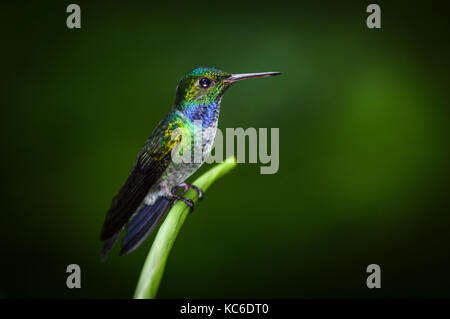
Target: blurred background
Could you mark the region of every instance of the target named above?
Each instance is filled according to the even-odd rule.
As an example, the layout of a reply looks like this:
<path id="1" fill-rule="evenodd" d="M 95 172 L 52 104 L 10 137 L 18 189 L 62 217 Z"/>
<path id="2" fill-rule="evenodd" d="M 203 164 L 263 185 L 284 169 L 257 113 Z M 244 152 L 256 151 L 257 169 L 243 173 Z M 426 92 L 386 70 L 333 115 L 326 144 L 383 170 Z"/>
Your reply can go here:
<path id="1" fill-rule="evenodd" d="M 152 4 L 143 2 L 97 3 L 75 1 L 81 8 L 81 29 L 66 28 L 68 1 L 3 4 L 0 12 L 2 48 L 1 112 L 2 172 L 0 211 L 0 296 L 6 298 L 131 298 L 154 234 L 133 254 L 119 258 L 117 246 L 104 264 L 100 259 L 100 230 L 111 200 L 125 180 L 142 145 L 157 124 L 171 108 L 179 79 L 195 66 L 214 66 L 232 73 L 281 71 L 280 77 L 239 82 L 223 98 L 219 128 L 280 128 L 280 168 L 276 175 L 260 175 L 260 164 L 242 164 L 212 187 L 193 215 L 189 216 L 173 247 L 159 292 L 160 298 L 323 298 L 450 298 L 449 171 L 448 119 L 449 77 L 448 12 L 440 3 L 415 6 L 410 1 L 376 1 L 381 7 L 381 29 L 367 29 L 367 0 L 338 3 L 334 1 L 258 2 L 253 3 L 231 2 L 189 1 Z M 66 265 L 74 263 L 81 266 L 82 289 L 66 288 Z M 381 289 L 366 288 L 366 266 L 373 263 L 381 265 Z"/>

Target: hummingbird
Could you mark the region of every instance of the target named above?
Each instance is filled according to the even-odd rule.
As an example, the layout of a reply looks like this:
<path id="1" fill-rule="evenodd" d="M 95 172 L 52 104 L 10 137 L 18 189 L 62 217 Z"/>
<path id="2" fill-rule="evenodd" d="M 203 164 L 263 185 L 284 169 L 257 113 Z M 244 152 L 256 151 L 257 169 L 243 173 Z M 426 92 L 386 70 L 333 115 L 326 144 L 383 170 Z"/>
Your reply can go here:
<path id="1" fill-rule="evenodd" d="M 203 196 L 202 190 L 193 185 L 184 182 L 198 170 L 210 154 L 216 133 L 221 103 L 223 95 L 232 84 L 241 80 L 254 78 L 269 77 L 281 74 L 280 72 L 275 72 L 232 74 L 213 67 L 197 67 L 182 77 L 177 87 L 173 108 L 155 128 L 139 153 L 135 163 L 125 183 L 112 201 L 104 222 L 101 232 L 100 239 L 104 241 L 101 254 L 103 259 L 109 254 L 121 232 L 125 229 L 126 233 L 123 237 L 120 255 L 125 255 L 135 250 L 152 232 L 169 208 L 177 201 L 182 201 L 193 210 L 194 206 L 193 201 L 182 196 L 189 188 L 198 192 L 200 200 Z M 175 161 L 174 156 L 180 156 L 193 150 L 201 153 L 201 160 L 193 161 Z M 202 132 L 201 143 L 194 143 L 195 130 Z"/>

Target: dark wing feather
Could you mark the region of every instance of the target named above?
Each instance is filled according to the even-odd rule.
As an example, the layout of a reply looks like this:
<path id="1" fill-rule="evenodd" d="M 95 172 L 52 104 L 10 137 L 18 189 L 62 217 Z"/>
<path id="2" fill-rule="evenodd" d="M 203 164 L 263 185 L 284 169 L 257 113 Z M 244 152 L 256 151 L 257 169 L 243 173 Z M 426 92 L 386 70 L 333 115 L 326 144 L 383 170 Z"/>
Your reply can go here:
<path id="1" fill-rule="evenodd" d="M 120 232 L 129 219 L 138 208 L 146 196 L 149 190 L 160 178 L 171 161 L 171 150 L 181 141 L 182 135 L 172 137 L 171 132 L 175 130 L 179 125 L 179 121 L 170 121 L 170 118 L 166 118 L 157 127 L 147 142 L 127 180 L 117 195 L 113 198 L 111 206 L 107 214 L 101 233 L 100 240 L 106 240 L 113 236 L 117 236 L 117 232 Z"/>
<path id="2" fill-rule="evenodd" d="M 112 236 L 118 231 L 122 229 L 125 224 L 139 206 L 146 196 L 152 185 L 157 181 L 164 171 L 167 166 L 166 162 L 164 159 L 157 162 L 153 161 L 145 165 L 145 170 L 143 170 L 139 161 L 132 170 L 126 182 L 117 195 L 113 198 L 111 206 L 107 214 L 101 233 L 101 239 L 104 240 Z"/>

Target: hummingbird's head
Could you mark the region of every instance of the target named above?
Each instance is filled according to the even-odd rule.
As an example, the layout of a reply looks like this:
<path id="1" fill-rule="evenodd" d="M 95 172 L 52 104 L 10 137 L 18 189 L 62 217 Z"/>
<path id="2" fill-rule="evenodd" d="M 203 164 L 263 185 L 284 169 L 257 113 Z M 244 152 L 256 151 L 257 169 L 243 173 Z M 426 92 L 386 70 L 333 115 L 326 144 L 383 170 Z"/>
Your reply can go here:
<path id="1" fill-rule="evenodd" d="M 180 81 L 176 93 L 175 105 L 180 106 L 186 103 L 192 104 L 208 104 L 214 102 L 219 102 L 225 91 L 235 82 L 245 79 L 260 77 L 265 77 L 282 74 L 278 72 L 254 73 L 240 74 L 234 74 L 228 73 L 213 67 L 198 67 L 187 73 Z"/>

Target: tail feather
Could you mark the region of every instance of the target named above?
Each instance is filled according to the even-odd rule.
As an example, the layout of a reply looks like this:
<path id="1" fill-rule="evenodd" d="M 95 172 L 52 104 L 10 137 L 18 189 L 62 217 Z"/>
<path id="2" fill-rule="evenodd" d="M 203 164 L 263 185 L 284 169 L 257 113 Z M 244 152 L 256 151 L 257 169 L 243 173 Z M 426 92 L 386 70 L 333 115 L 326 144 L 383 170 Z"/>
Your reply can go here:
<path id="1" fill-rule="evenodd" d="M 150 210 L 155 206 L 153 205 L 144 205 L 139 211 L 139 213 L 134 216 L 128 224 L 127 227 L 127 232 L 130 232 L 139 225 L 144 218 L 149 217 L 147 216 L 152 214 L 148 214 Z M 160 202 L 155 202 L 155 205 L 159 203 Z"/>
<path id="2" fill-rule="evenodd" d="M 164 197 L 159 197 L 152 206 L 144 206 L 135 216 L 128 225 L 126 234 L 122 240 L 122 247 L 120 253 L 121 256 L 129 253 L 136 249 L 151 233 L 173 202 L 173 200 L 170 200 Z"/>

